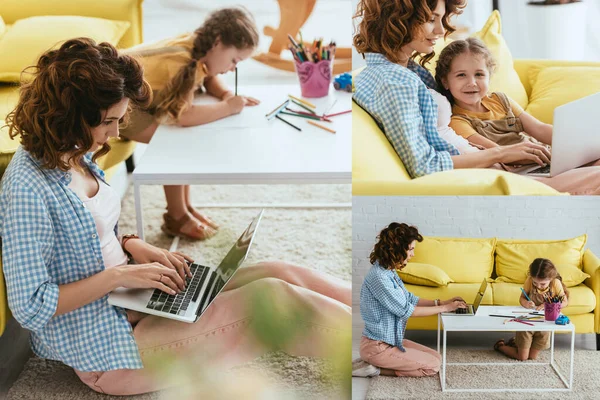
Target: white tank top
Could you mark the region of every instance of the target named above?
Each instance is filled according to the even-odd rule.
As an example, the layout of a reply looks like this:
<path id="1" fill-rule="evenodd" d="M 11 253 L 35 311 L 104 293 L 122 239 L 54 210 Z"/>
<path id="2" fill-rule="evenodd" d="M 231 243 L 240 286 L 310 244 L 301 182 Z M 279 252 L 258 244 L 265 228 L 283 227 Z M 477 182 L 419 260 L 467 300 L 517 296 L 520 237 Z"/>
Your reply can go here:
<path id="1" fill-rule="evenodd" d="M 102 181 L 98 179 L 99 187 L 98 192 L 91 199 L 82 195 L 81 199 L 84 205 L 91 213 L 95 222 L 98 233 L 105 266 L 107 268 L 119 265 L 127 264 L 128 259 L 115 233 L 114 228 L 119 219 L 121 208 L 119 195 L 113 189 Z"/>

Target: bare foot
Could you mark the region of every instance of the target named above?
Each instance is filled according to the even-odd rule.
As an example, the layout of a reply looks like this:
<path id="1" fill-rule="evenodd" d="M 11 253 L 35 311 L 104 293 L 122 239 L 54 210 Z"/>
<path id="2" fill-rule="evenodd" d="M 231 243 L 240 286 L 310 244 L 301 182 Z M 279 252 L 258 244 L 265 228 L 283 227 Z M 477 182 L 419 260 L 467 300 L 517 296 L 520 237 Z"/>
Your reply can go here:
<path id="1" fill-rule="evenodd" d="M 169 235 L 174 236 L 183 236 L 193 240 L 204 240 L 214 236 L 217 232 L 210 227 L 203 224 L 195 218 L 190 213 L 186 213 L 183 217 L 176 219 L 167 213 L 163 214 L 164 223 L 160 228 Z"/>

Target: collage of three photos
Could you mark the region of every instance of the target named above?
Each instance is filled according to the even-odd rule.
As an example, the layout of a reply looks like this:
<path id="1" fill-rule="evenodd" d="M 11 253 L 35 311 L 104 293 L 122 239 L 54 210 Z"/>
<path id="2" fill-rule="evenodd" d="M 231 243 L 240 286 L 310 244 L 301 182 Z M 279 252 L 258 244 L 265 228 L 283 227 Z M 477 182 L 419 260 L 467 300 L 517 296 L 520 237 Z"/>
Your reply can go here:
<path id="1" fill-rule="evenodd" d="M 594 22 L 600 15 L 600 5 L 590 0 L 225 0 L 211 5 L 197 0 L 111 0 L 99 3 L 74 1 L 4 0 L 0 8 L 0 396 L 7 399 L 75 399 L 322 398 L 343 399 L 532 398 L 593 398 L 600 381 L 600 142 L 594 117 L 600 106 L 600 33 Z"/>

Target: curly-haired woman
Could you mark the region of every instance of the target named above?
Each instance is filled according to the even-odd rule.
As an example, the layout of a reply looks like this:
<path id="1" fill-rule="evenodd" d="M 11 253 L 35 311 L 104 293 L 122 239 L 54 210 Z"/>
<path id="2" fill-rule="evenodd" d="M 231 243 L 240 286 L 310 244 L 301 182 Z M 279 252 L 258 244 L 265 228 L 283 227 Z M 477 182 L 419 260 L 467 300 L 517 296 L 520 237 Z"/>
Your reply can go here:
<path id="1" fill-rule="evenodd" d="M 286 326 L 306 327 L 306 333 L 288 341 L 283 350 L 295 355 L 326 356 L 328 349 L 322 339 L 338 340 L 350 330 L 351 287 L 347 284 L 313 270 L 277 262 L 263 263 L 242 269 L 231 280 L 197 323 L 190 324 L 115 307 L 107 303 L 108 293 L 119 287 L 159 289 L 172 295 L 183 290 L 190 271 L 185 255 L 157 248 L 138 238 L 119 236 L 117 225 L 120 213 L 120 198 L 104 180 L 103 173 L 93 161 L 108 150 L 107 138 L 119 136 L 119 120 L 126 119 L 129 105 L 143 106 L 150 101 L 151 92 L 140 65 L 134 58 L 120 53 L 108 43 L 97 44 L 89 38 L 67 40 L 60 48 L 46 52 L 39 59 L 31 82 L 22 86 L 18 103 L 7 119 L 11 137 L 20 136 L 21 144 L 3 176 L 0 188 L 0 233 L 9 307 L 16 320 L 31 333 L 31 345 L 37 356 L 62 362 L 72 367 L 83 382 L 95 391 L 116 395 L 135 394 L 158 390 L 175 384 L 172 378 L 155 379 L 148 365 L 150 358 L 183 362 L 200 356 L 213 368 L 218 360 L 224 366 L 232 366 L 260 356 L 268 349 L 257 341 L 252 332 L 264 328 L 255 322 L 251 300 L 257 291 L 272 300 L 274 319 Z M 304 309 L 315 318 L 298 320 L 295 310 Z M 128 254 L 137 264 L 128 265 Z"/>
<path id="2" fill-rule="evenodd" d="M 424 67 L 434 56 L 435 43 L 455 30 L 450 23 L 450 18 L 461 11 L 466 6 L 467 0 L 360 0 L 354 17 L 360 19 L 353 40 L 355 48 L 366 58 L 366 68 L 356 77 L 354 100 L 374 118 L 394 148 L 410 175 L 414 178 L 440 171 L 463 168 L 500 168 L 498 163 L 511 164 L 525 164 L 536 163 L 542 166 L 550 161 L 550 153 L 545 146 L 527 141 L 512 145 L 480 150 L 476 148 L 461 152 L 449 141 L 442 138 L 438 129 L 438 106 L 430 90 L 439 90 L 436 81 Z M 537 177 L 533 178 L 559 191 L 574 194 L 600 194 L 600 167 L 590 167 L 575 169 L 553 177 Z M 421 60 L 419 65 L 414 61 L 419 55 Z"/>
<path id="3" fill-rule="evenodd" d="M 416 227 L 394 222 L 379 233 L 376 244 L 370 255 L 371 268 L 365 277 L 361 288 L 360 299 L 360 310 L 365 326 L 360 344 L 360 356 L 362 360 L 356 360 L 353 364 L 353 376 L 370 376 L 379 375 L 419 377 L 433 375 L 439 371 L 441 356 L 434 350 L 404 338 L 405 330 L 408 318 L 434 315 L 466 306 L 464 299 L 457 297 L 444 301 L 419 298 L 408 291 L 396 271 L 402 269 L 414 255 L 416 243 L 423 240 Z"/>

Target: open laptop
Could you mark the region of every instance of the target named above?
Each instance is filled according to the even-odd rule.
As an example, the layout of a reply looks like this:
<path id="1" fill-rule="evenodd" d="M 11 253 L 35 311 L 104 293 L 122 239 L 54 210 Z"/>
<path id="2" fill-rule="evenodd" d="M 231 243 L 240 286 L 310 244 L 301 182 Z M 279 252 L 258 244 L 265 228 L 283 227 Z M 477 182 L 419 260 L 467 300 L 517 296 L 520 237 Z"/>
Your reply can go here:
<path id="1" fill-rule="evenodd" d="M 600 158 L 600 130 L 597 123 L 597 114 L 600 109 L 600 92 L 574 101 L 555 108 L 554 113 L 554 121 L 552 137 L 552 157 L 551 164 L 541 167 L 535 165 L 530 168 L 524 169 L 516 173 L 523 175 L 547 177 L 553 177 L 569 170 L 573 169 Z"/>
<path id="2" fill-rule="evenodd" d="M 108 300 L 109 304 L 154 315 L 190 323 L 196 322 L 201 315 L 206 310 L 246 259 L 264 211 L 264 209 L 255 217 L 221 262 L 217 268 L 192 263 L 190 267 L 193 277 L 186 279 L 186 289 L 180 293 L 172 296 L 158 289 L 133 289 L 119 288 L 110 293 Z"/>
<path id="3" fill-rule="evenodd" d="M 467 308 L 458 309 L 454 311 L 441 313 L 441 315 L 453 315 L 468 316 L 472 316 L 476 315 L 479 307 L 484 296 L 487 286 L 487 280 L 483 279 L 482 283 L 475 297 L 473 304 L 467 304 Z"/>

